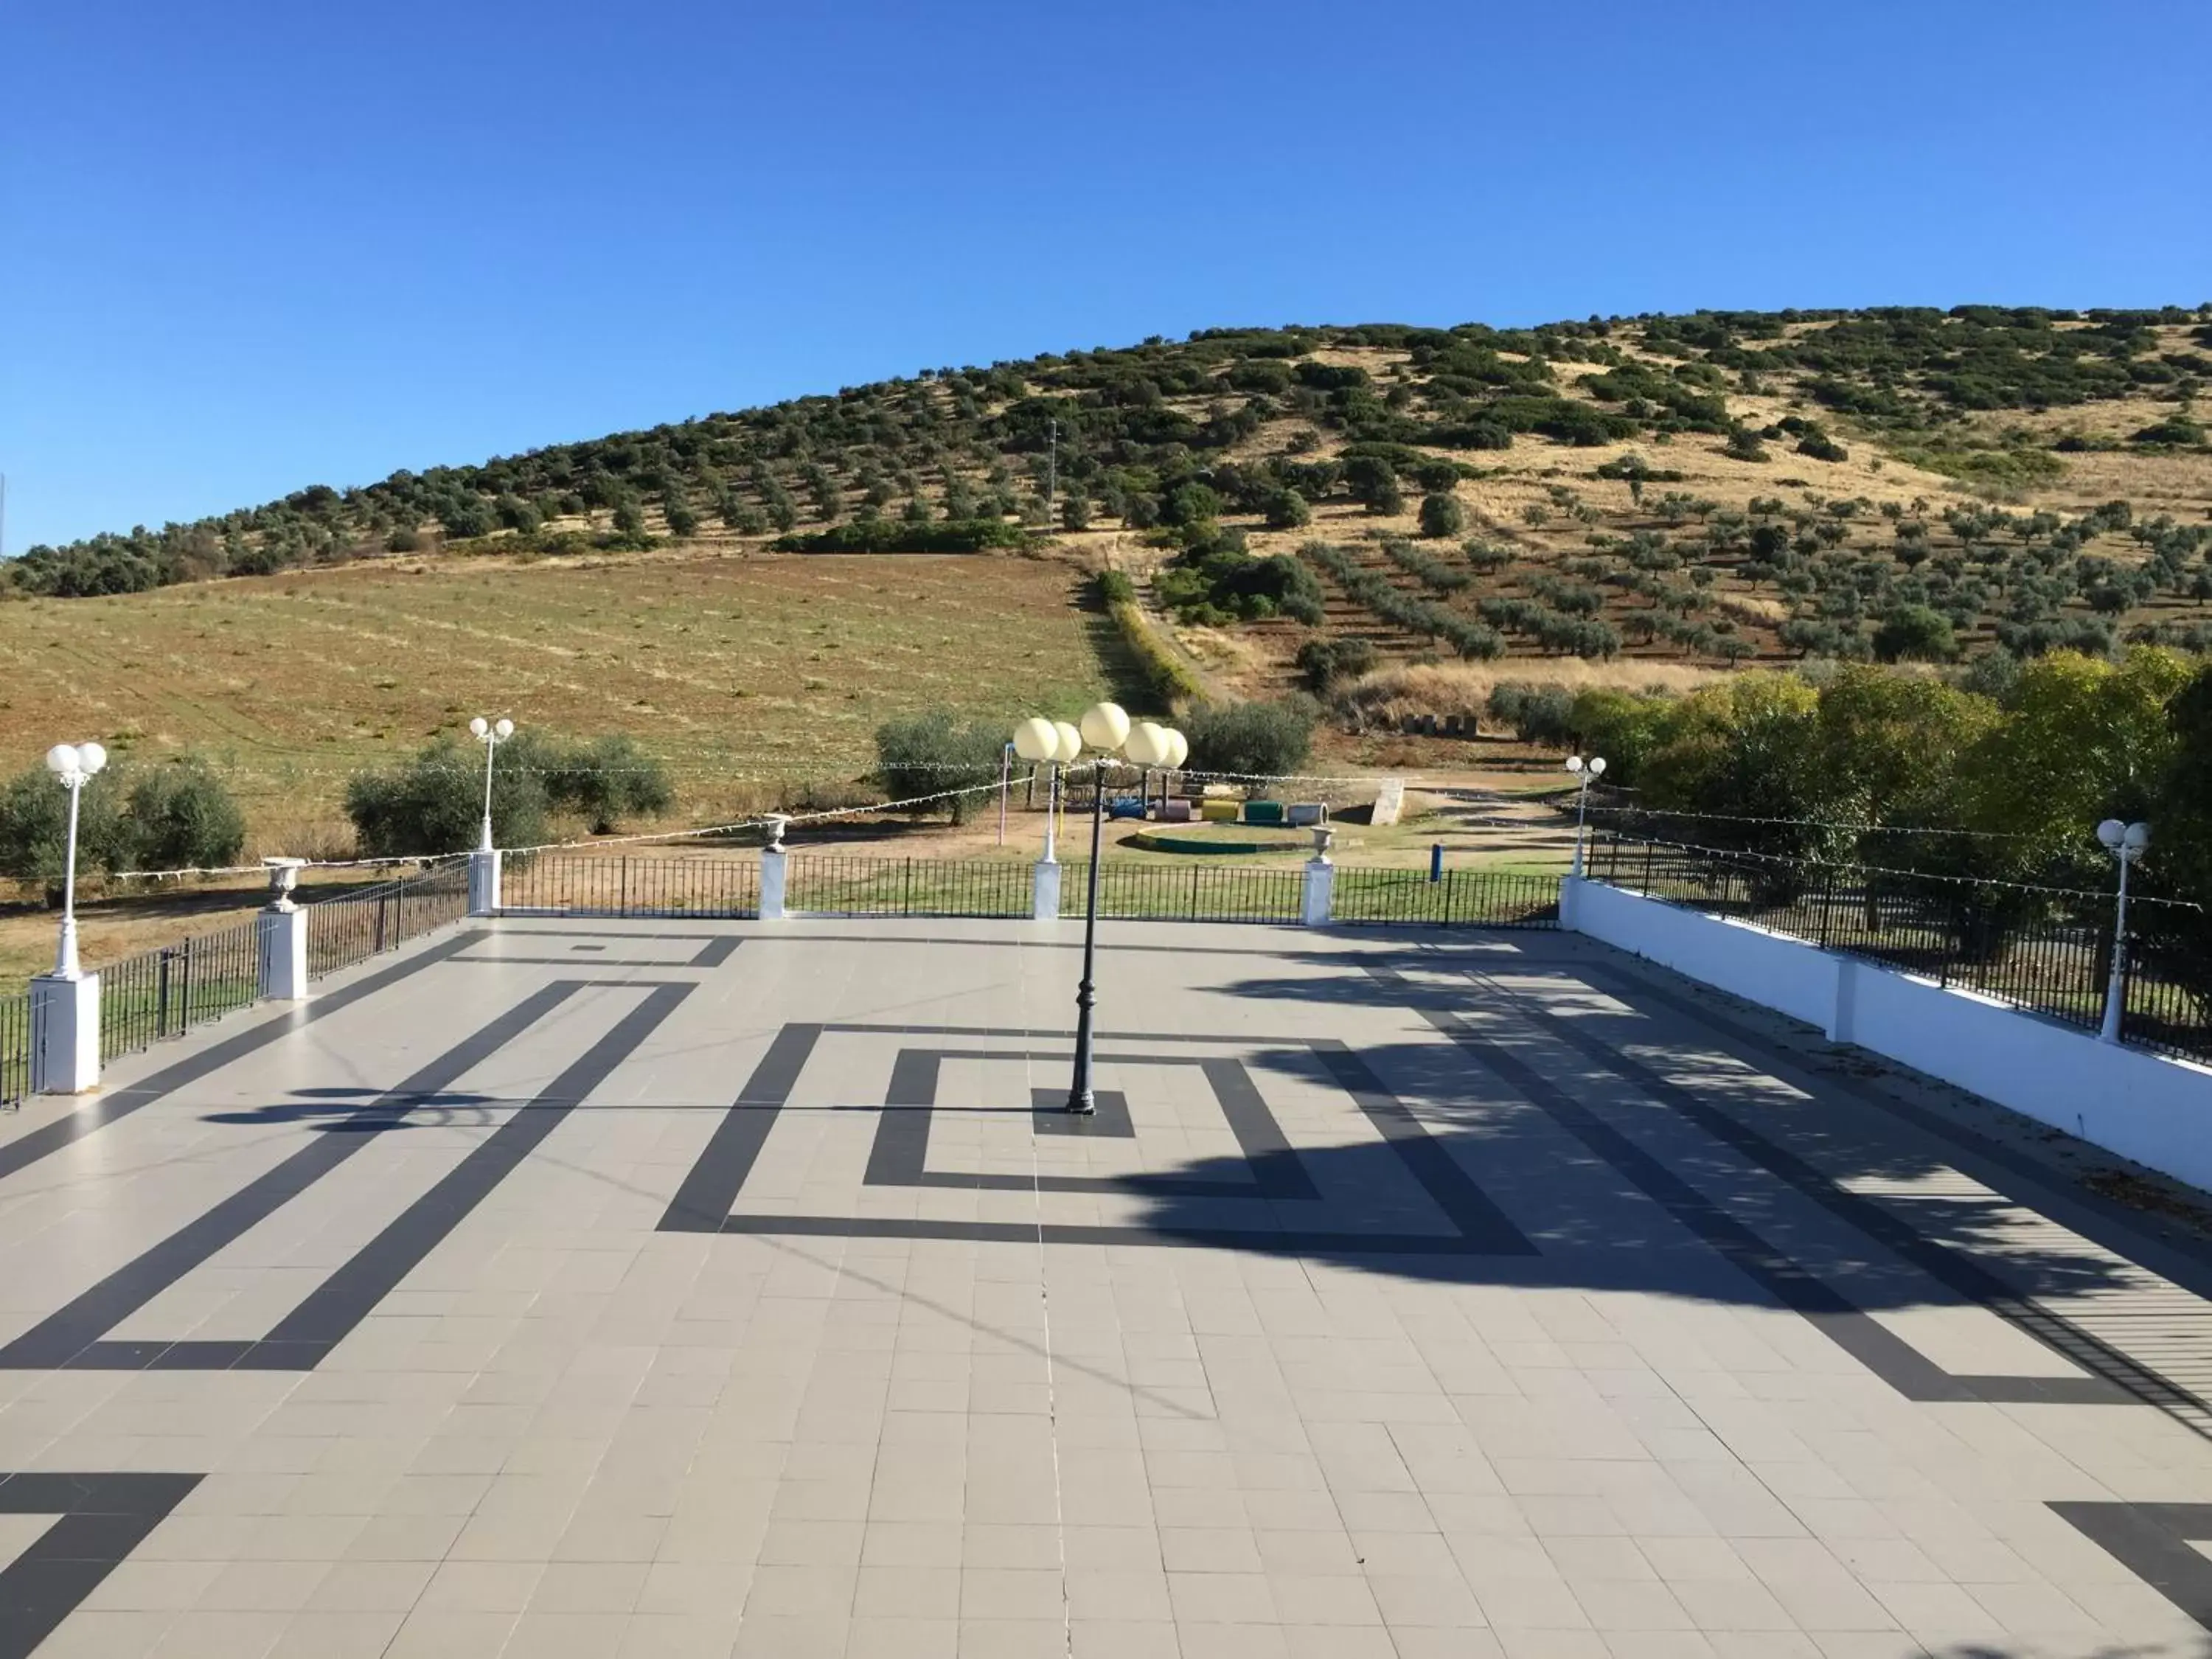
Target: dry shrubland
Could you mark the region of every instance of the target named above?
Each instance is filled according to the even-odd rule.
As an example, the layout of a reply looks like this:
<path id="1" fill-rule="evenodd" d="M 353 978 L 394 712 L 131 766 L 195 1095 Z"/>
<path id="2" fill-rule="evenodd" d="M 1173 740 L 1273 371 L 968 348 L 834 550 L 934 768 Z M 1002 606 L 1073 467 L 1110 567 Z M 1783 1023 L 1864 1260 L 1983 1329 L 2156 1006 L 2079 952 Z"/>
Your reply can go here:
<path id="1" fill-rule="evenodd" d="M 1423 714 L 1483 716 L 1491 690 L 1500 683 L 1562 686 L 1574 691 L 1598 688 L 1685 694 L 1717 678 L 1723 671 L 1685 664 L 1639 661 L 1594 662 L 1571 657 L 1487 663 L 1395 664 L 1376 670 L 1334 694 L 1332 706 L 1356 730 L 1397 725 L 1404 716 Z"/>

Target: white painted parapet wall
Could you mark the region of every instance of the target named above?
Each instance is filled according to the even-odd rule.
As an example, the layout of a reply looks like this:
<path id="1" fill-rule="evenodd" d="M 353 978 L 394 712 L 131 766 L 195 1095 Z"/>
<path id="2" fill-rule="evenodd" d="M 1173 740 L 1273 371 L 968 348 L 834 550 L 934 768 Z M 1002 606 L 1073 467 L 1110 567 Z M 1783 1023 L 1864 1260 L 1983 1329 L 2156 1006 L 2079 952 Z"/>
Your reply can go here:
<path id="1" fill-rule="evenodd" d="M 1569 878 L 1562 883 L 1561 925 L 1820 1028 L 1833 1041 L 1855 1043 L 2202 1188 L 2212 1189 L 2212 1069 L 2121 1045 L 1972 992 L 1958 990 L 1730 919 L 1714 917 L 1589 880 Z"/>

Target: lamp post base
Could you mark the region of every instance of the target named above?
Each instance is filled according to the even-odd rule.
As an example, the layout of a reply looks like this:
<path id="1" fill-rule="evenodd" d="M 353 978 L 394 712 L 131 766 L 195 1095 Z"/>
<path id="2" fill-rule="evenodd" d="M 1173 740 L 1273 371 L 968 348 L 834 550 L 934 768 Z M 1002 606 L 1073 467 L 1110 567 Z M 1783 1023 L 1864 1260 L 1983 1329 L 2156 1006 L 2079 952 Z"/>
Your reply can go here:
<path id="1" fill-rule="evenodd" d="M 97 1087 L 100 1072 L 100 981 L 98 973 L 64 977 L 58 975 L 40 975 L 31 981 L 32 1024 L 31 1085 L 34 1093 L 73 1095 Z"/>

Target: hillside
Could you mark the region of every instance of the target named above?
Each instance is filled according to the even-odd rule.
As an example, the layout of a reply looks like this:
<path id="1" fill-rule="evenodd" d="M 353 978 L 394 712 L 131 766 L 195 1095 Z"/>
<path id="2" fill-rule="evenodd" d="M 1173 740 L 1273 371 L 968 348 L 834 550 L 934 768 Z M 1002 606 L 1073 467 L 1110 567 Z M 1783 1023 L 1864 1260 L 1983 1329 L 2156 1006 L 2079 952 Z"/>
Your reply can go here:
<path id="1" fill-rule="evenodd" d="M 64 598 L 415 552 L 580 554 L 693 541 L 757 548 L 958 551 L 1121 531 L 1189 545 L 1209 521 L 1267 552 L 1325 534 L 1388 581 L 1480 612 L 1509 652 L 1607 653 L 1602 632 L 1543 626 L 1544 614 L 1607 623 L 1630 654 L 1729 659 L 1854 649 L 1853 628 L 1903 604 L 1932 606 L 1970 636 L 2033 650 L 2060 639 L 2199 626 L 2212 459 L 2192 404 L 2212 368 L 2212 309 L 2081 313 L 1965 307 L 1953 312 L 1719 313 L 1557 324 L 1523 331 L 1395 326 L 1207 331 L 1186 340 L 955 369 L 341 490 L 320 484 L 222 518 L 30 550 L 7 572 L 15 590 Z M 1388 538 L 1417 536 L 1423 495 L 1449 495 L 1430 522 L 1449 553 L 1462 532 L 1480 537 L 1468 592 L 1386 550 Z M 1441 637 L 1402 617 L 1373 619 L 1325 575 L 1331 617 L 1407 653 Z M 1266 611 L 1227 583 L 1194 621 Z"/>
<path id="2" fill-rule="evenodd" d="M 876 725 L 928 707 L 1078 709 L 1104 685 L 1103 625 L 1072 604 L 1079 574 L 1053 561 L 831 558 L 756 560 L 702 550 L 686 553 L 547 560 L 402 558 L 106 598 L 0 604 L 0 776 L 32 765 L 57 737 L 98 736 L 125 763 L 190 750 L 206 757 L 240 797 L 251 828 L 249 851 L 344 856 L 353 840 L 339 807 L 347 778 L 461 728 L 472 714 L 507 713 L 539 732 L 631 732 L 671 773 L 682 823 L 710 823 L 783 804 L 842 805 L 871 761 Z"/>
<path id="3" fill-rule="evenodd" d="M 32 745 L 88 702 L 125 740 L 254 754 L 266 791 L 285 793 L 284 766 L 356 765 L 500 702 L 728 763 L 767 747 L 787 766 L 856 764 L 883 710 L 941 700 L 977 708 L 1101 684 L 1097 624 L 1072 609 L 1085 568 L 1123 568 L 1218 692 L 1260 696 L 1368 664 L 1435 665 L 1344 707 L 1372 718 L 1474 708 L 1492 678 L 1543 677 L 1682 684 L 1741 664 L 1872 654 L 1999 663 L 2062 644 L 2212 643 L 2212 456 L 2192 408 L 2212 369 L 2212 309 L 2079 313 L 1972 307 L 1595 319 L 1518 331 L 1392 325 L 1240 330 L 918 376 L 343 490 L 320 485 L 218 519 L 32 550 L 6 567 L 0 617 L 0 731 Z M 872 563 L 845 554 L 972 551 L 1029 556 Z M 45 613 L 90 604 L 67 645 Z M 813 629 L 870 635 L 840 651 Z"/>

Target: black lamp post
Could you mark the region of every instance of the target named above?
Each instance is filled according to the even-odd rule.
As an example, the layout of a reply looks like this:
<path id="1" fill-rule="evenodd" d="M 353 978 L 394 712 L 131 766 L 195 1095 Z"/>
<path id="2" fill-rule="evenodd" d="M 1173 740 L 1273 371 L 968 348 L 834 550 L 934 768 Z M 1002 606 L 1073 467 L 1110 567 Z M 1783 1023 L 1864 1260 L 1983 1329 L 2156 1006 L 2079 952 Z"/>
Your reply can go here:
<path id="1" fill-rule="evenodd" d="M 1096 1001 L 1094 969 L 1099 870 L 1103 830 L 1103 806 L 1105 759 L 1102 757 L 1094 763 L 1093 817 L 1086 881 L 1085 925 L 1081 974 L 1076 997 L 1077 1022 L 1072 1081 L 1066 1111 L 1086 1116 L 1095 1112 L 1095 1099 L 1091 1079 L 1093 1008 Z"/>
<path id="2" fill-rule="evenodd" d="M 1093 817 L 1086 882 L 1084 952 L 1077 998 L 1077 1024 L 1071 1086 L 1066 1109 L 1072 1114 L 1086 1116 L 1096 1110 L 1092 1082 L 1093 1012 L 1096 1000 L 1095 955 L 1107 763 L 1117 753 L 1124 753 L 1142 769 L 1166 763 L 1182 745 L 1179 736 L 1150 721 L 1140 722 L 1133 729 L 1126 714 L 1115 705 L 1101 702 L 1085 714 L 1079 727 L 1084 743 L 1096 751 L 1093 765 Z"/>

